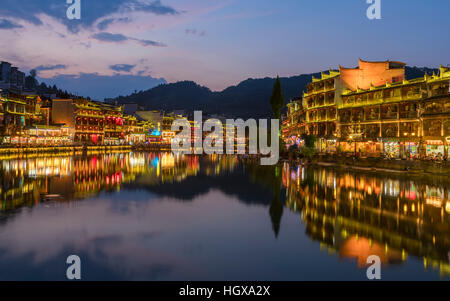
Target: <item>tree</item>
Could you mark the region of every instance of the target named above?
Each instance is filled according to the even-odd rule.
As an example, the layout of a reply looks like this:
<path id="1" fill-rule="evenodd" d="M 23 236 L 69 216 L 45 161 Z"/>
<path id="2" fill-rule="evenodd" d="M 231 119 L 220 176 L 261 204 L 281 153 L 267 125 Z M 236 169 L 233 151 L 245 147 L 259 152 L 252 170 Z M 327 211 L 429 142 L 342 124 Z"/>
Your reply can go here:
<path id="1" fill-rule="evenodd" d="M 36 70 L 32 69 L 30 72 L 30 75 L 25 77 L 25 87 L 30 90 L 36 90 L 37 86 L 38 86 L 38 82 L 36 79 L 37 74 Z"/>
<path id="2" fill-rule="evenodd" d="M 272 95 L 270 101 L 271 108 L 275 119 L 280 119 L 281 115 L 281 111 L 283 108 L 285 104 L 285 102 L 282 90 L 281 83 L 279 76 L 278 75 L 274 85 Z"/>
<path id="3" fill-rule="evenodd" d="M 305 133 L 300 137 L 304 140 L 304 146 L 300 148 L 300 156 L 310 159 L 316 155 L 317 151 L 315 148 L 316 137 L 313 135 L 309 135 Z"/>
<path id="4" fill-rule="evenodd" d="M 301 135 L 301 137 L 304 141 L 305 142 L 305 146 L 309 148 L 313 148 L 315 147 L 315 143 L 317 139 L 316 138 L 314 135 L 309 135 L 305 133 Z"/>

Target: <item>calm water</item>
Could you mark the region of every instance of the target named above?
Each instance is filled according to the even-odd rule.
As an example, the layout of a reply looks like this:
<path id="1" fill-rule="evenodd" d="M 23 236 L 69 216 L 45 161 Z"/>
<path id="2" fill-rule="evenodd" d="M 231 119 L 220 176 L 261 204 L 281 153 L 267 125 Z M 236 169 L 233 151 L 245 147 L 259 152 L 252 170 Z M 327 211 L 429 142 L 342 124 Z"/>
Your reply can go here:
<path id="1" fill-rule="evenodd" d="M 148 153 L 117 154 L 17 159 L 0 160 L 0 280 L 65 280 L 67 255 L 80 255 L 83 280 L 366 280 L 365 260 L 370 254 L 378 255 L 382 261 L 382 278 L 386 280 L 450 280 L 450 188 L 448 184 L 431 179 L 421 182 L 337 171 L 327 168 L 306 168 L 286 164 L 275 167 L 265 167 L 233 157 L 174 157 L 168 154 Z"/>

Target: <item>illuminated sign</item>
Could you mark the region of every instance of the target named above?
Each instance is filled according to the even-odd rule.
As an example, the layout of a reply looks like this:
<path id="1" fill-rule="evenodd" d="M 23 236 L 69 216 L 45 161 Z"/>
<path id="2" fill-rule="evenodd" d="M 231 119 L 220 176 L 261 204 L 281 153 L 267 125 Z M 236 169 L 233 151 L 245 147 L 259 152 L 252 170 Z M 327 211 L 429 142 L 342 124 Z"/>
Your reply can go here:
<path id="1" fill-rule="evenodd" d="M 154 136 L 161 136 L 161 132 L 157 130 L 155 130 L 151 132 L 151 135 Z"/>

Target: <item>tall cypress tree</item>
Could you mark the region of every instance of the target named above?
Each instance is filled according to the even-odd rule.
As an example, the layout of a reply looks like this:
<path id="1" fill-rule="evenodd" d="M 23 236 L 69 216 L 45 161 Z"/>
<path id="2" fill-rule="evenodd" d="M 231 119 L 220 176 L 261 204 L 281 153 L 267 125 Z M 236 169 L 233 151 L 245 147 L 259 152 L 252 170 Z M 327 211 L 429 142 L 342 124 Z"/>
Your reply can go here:
<path id="1" fill-rule="evenodd" d="M 282 110 L 285 103 L 285 102 L 282 90 L 281 83 L 279 76 L 278 75 L 274 85 L 272 95 L 270 100 L 271 108 L 273 113 L 273 117 L 276 119 L 280 119 L 281 115 L 281 110 Z"/>
<path id="2" fill-rule="evenodd" d="M 279 76 L 277 76 L 270 101 L 271 107 L 273 114 L 274 119 L 278 119 L 279 121 L 279 125 L 281 122 L 281 111 L 283 108 L 285 104 L 285 102 L 282 90 L 281 83 Z M 278 135 L 279 135 L 280 142 L 282 141 L 281 136 L 281 128 L 280 126 Z M 282 143 L 280 143 L 281 147 Z"/>

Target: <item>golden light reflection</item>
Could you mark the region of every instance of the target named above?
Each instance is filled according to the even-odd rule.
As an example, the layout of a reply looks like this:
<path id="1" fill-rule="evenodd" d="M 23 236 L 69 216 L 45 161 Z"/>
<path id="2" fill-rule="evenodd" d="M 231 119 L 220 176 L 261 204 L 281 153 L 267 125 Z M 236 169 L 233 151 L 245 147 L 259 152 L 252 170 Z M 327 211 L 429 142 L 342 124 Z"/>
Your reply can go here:
<path id="1" fill-rule="evenodd" d="M 450 270 L 448 259 L 450 248 L 448 237 L 450 237 L 450 190 L 448 185 L 429 185 L 423 182 L 392 179 L 364 173 L 358 174 L 326 168 L 310 168 L 303 174 L 301 179 L 291 171 L 299 169 L 285 164 L 283 168 L 283 184 L 287 192 L 287 206 L 292 210 L 300 213 L 306 226 L 306 232 L 312 239 L 325 243 L 328 247 L 339 251 L 342 257 L 357 258 L 359 267 L 364 266 L 364 258 L 369 251 L 374 252 L 370 247 L 378 245 L 382 246 L 381 257 L 385 263 L 394 264 L 408 259 L 408 254 L 424 259 L 424 264 L 434 261 L 442 274 Z M 333 207 L 329 206 L 330 201 L 335 203 Z M 335 187 L 329 183 L 336 183 Z M 429 245 L 436 246 L 430 249 Z"/>

